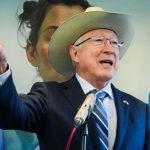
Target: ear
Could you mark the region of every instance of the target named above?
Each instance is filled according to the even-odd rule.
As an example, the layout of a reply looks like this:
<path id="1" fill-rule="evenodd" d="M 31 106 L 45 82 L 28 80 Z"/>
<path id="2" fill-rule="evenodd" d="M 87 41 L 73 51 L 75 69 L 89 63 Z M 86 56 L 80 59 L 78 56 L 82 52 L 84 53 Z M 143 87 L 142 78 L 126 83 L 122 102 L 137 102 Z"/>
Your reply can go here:
<path id="1" fill-rule="evenodd" d="M 69 53 L 72 61 L 76 63 L 77 63 L 79 59 L 78 58 L 78 48 L 76 46 L 72 45 L 69 47 Z"/>
<path id="2" fill-rule="evenodd" d="M 32 66 L 37 67 L 38 65 L 37 57 L 37 53 L 35 49 L 35 47 L 34 49 L 31 43 L 27 43 L 27 45 L 25 49 L 26 49 L 26 53 L 28 60 L 31 64 Z"/>

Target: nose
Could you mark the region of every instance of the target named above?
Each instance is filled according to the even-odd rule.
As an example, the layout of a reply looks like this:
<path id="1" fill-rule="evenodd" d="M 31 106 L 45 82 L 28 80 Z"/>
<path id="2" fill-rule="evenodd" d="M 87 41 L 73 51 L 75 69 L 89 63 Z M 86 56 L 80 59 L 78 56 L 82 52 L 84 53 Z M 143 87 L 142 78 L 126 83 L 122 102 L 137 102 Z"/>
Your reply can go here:
<path id="1" fill-rule="evenodd" d="M 111 45 L 109 40 L 106 40 L 103 45 L 103 52 L 109 54 L 114 54 L 115 52 L 114 48 L 111 46 L 113 45 Z"/>
<path id="2" fill-rule="evenodd" d="M 107 39 L 105 40 L 103 45 L 106 46 L 112 47 L 112 46 L 109 39 Z"/>

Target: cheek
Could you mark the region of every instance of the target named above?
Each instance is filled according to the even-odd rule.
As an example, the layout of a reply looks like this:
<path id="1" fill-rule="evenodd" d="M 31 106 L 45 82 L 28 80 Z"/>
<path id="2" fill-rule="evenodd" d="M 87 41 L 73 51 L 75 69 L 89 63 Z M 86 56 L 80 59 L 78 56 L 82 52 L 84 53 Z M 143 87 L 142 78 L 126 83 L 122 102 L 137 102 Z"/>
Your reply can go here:
<path id="1" fill-rule="evenodd" d="M 118 69 L 119 63 L 119 59 L 120 61 L 119 56 L 119 51 L 120 50 L 116 51 L 114 56 L 115 58 L 115 65 Z"/>
<path id="2" fill-rule="evenodd" d="M 86 47 L 81 50 L 79 50 L 79 56 L 80 54 L 83 60 L 84 57 L 84 61 L 88 60 L 89 61 L 94 59 L 99 56 L 99 51 L 97 50 L 93 50 L 93 47 L 87 46 L 89 47 Z"/>
<path id="3" fill-rule="evenodd" d="M 89 52 L 82 54 L 82 57 L 80 57 L 80 66 L 85 69 L 85 68 L 91 70 L 95 69 L 97 66 L 96 55 L 93 53 L 89 53 L 91 52 L 87 53 Z"/>
<path id="4" fill-rule="evenodd" d="M 80 53 L 78 57 L 79 58 L 79 62 L 82 64 L 83 63 L 84 64 L 90 62 L 91 60 L 92 59 L 90 54 L 85 52 L 81 53 Z"/>
<path id="5" fill-rule="evenodd" d="M 46 43 L 42 42 L 38 42 L 37 47 L 36 47 L 39 58 L 43 59 L 44 60 L 48 60 L 48 43 L 44 42 Z"/>
<path id="6" fill-rule="evenodd" d="M 118 71 L 119 65 L 119 59 L 116 63 L 116 68 L 115 66 L 116 71 Z"/>

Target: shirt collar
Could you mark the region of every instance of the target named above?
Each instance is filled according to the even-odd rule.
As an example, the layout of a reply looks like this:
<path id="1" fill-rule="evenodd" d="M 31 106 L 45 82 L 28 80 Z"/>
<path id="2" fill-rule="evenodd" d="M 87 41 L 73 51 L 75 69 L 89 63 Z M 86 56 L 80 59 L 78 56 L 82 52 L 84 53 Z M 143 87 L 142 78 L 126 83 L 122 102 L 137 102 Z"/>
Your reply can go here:
<path id="1" fill-rule="evenodd" d="M 95 89 L 96 88 L 89 83 L 89 82 L 84 79 L 77 73 L 75 74 L 77 75 L 75 75 L 78 81 L 81 86 L 82 89 L 85 94 L 86 94 Z M 113 95 L 111 87 L 111 82 L 109 82 L 104 88 L 101 89 L 97 89 L 103 91 L 104 91 L 108 94 L 111 99 L 113 99 Z"/>

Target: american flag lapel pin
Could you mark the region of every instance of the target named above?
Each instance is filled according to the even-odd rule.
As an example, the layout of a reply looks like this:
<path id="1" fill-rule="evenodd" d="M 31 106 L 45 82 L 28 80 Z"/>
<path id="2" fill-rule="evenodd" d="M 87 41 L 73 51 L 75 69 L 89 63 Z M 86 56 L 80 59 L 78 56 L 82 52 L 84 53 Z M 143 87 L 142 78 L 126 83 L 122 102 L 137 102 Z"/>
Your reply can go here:
<path id="1" fill-rule="evenodd" d="M 129 102 L 127 100 L 123 100 L 123 103 L 129 106 Z"/>

